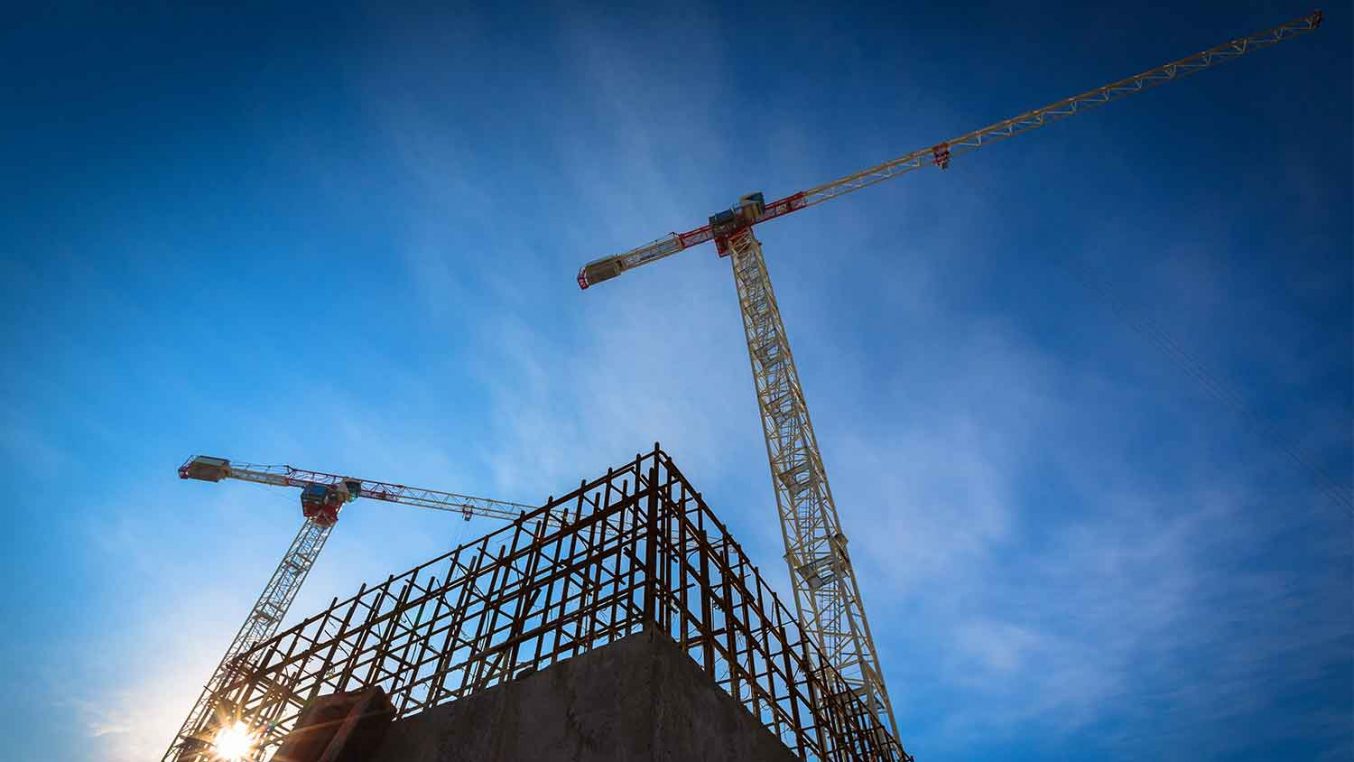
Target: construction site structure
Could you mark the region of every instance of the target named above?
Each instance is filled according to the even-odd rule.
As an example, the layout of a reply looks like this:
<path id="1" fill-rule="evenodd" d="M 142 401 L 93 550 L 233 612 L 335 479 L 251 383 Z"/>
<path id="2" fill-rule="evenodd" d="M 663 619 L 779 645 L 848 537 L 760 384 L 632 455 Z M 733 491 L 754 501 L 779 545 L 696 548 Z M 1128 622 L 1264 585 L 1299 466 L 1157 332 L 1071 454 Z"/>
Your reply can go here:
<path id="1" fill-rule="evenodd" d="M 1195 73 L 1316 29 L 1323 17 L 1318 11 L 1261 32 L 1237 38 L 1203 51 L 927 147 L 830 182 L 766 203 L 762 192 L 745 195 L 735 206 L 711 216 L 705 225 L 683 233 L 674 233 L 637 248 L 590 262 L 581 268 L 576 280 L 583 289 L 712 239 L 720 256 L 730 256 L 749 355 L 796 608 L 805 629 L 819 645 L 827 661 L 846 680 L 884 726 L 897 736 L 897 725 L 848 550 L 848 543 L 833 499 L 784 326 L 754 226 L 931 165 L 945 170 L 960 155 Z"/>
<path id="2" fill-rule="evenodd" d="M 232 463 L 227 459 L 209 456 L 194 456 L 178 468 L 179 478 L 215 482 L 230 479 L 272 486 L 299 488 L 303 522 L 297 534 L 217 666 L 162 759 L 166 762 L 191 758 L 209 748 L 218 729 L 231 719 L 229 710 L 214 700 L 221 687 L 249 667 L 242 655 L 275 634 L 329 536 L 343 506 L 359 497 L 457 513 L 467 521 L 476 516 L 514 521 L 534 508 L 528 505 L 300 469 L 291 466 Z"/>
<path id="3" fill-rule="evenodd" d="M 910 762 L 911 757 L 831 666 L 704 499 L 657 444 L 498 529 L 409 570 L 361 588 L 239 655 L 248 668 L 231 672 L 212 691 L 211 699 L 250 740 L 249 760 L 280 759 L 281 750 L 320 746 L 306 718 L 373 695 L 397 723 L 417 717 L 400 735 L 407 741 L 437 725 L 464 735 L 415 745 L 432 752 L 416 756 L 389 749 L 373 758 L 445 762 L 470 758 L 492 761 L 566 758 L 595 762 L 656 758 L 656 749 L 692 748 L 692 728 L 684 718 L 700 718 L 702 709 L 683 705 L 681 692 L 663 693 L 677 683 L 654 679 L 653 669 L 680 669 L 736 704 L 733 714 L 805 762 Z M 582 689 L 518 692 L 504 711 L 476 714 L 474 699 L 508 684 L 540 686 L 538 672 L 569 680 L 559 669 L 566 660 L 583 680 L 558 684 Z M 638 636 L 677 651 L 678 659 L 618 658 Z M 708 727 L 707 747 L 734 748 L 746 732 L 728 724 Z M 184 748 L 182 762 L 216 762 L 211 748 Z M 473 716 L 440 713 L 430 711 L 454 701 Z M 350 759 L 332 745 L 325 759 Z M 680 754 L 663 758 L 707 758 Z"/>

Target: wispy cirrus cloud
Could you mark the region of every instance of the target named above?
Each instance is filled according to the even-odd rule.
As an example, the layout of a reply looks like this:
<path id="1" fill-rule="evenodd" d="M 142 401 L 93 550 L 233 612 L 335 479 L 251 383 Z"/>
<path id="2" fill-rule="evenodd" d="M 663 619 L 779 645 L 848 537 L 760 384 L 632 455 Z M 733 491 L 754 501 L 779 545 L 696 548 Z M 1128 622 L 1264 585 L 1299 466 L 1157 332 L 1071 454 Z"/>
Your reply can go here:
<path id="1" fill-rule="evenodd" d="M 967 190 L 950 196 L 924 175 L 891 193 L 817 209 L 821 225 L 797 219 L 766 230 L 772 263 L 857 568 L 909 746 L 963 754 L 1040 737 L 1050 756 L 1178 756 L 1181 748 L 1223 754 L 1256 742 L 1245 726 L 1349 664 L 1348 528 L 1322 519 L 1310 496 L 1264 459 L 1215 445 L 1233 429 L 1193 420 L 1191 389 L 1143 345 L 1124 349 L 1141 375 L 1094 367 L 1040 311 L 1009 297 L 1021 288 L 1059 308 L 1076 297 L 1047 282 L 1020 282 L 1044 252 L 1020 252 L 1022 273 L 1001 272 L 1012 191 L 998 174 L 944 176 Z M 386 353 L 352 352 L 381 367 L 381 389 L 365 396 L 345 387 L 344 356 L 310 374 L 336 378 L 295 385 L 267 412 L 229 412 L 260 450 L 311 465 L 531 502 L 661 439 L 774 579 L 785 573 L 728 264 L 702 248 L 580 295 L 569 280 L 581 262 L 652 239 L 749 189 L 737 167 L 769 154 L 758 175 L 817 182 L 830 173 L 829 142 L 787 117 L 764 137 L 730 104 L 749 95 L 732 38 L 719 34 L 725 10 L 620 24 L 600 14 L 565 8 L 549 43 L 558 71 L 491 73 L 461 51 L 496 33 L 471 19 L 413 29 L 373 57 L 361 100 L 399 199 L 382 273 L 408 287 L 397 303 L 352 308 L 407 312 Z M 109 760 L 158 755 L 291 530 L 270 526 L 276 547 L 253 549 L 231 538 L 210 546 L 225 559 L 209 576 L 186 572 L 199 549 L 153 548 L 154 526 L 134 520 L 107 528 L 102 564 L 120 578 L 192 578 L 140 612 L 148 622 L 199 622 L 167 636 L 158 623 L 128 630 L 121 651 L 154 653 L 156 663 L 127 659 L 125 686 L 94 685 L 75 709 Z M 455 542 L 453 528 L 355 509 L 345 520 L 300 601 L 298 613 Z M 1207 346 L 1226 326 L 1218 262 L 1192 252 L 1227 249 L 1226 236 L 1206 226 L 1149 271 L 1150 297 L 1181 305 L 1190 341 Z M 1307 732 L 1350 748 L 1347 719 L 1326 706 L 1293 712 Z M 526 109 L 513 110 L 511 78 L 556 82 L 566 105 L 540 90 Z M 494 117 L 479 123 L 456 105 L 482 91 L 510 94 L 479 105 Z M 246 531 L 218 514 L 201 533 L 226 538 Z M 368 176 L 335 178 L 335 185 L 369 190 Z M 417 324 L 421 343 L 400 346 L 400 331 Z M 1 444 L 18 449 L 27 430 L 12 427 Z M 872 140 L 884 147 L 898 144 L 891 124 Z M 1122 344 L 1122 326 L 1090 341 Z M 507 41 L 496 62 L 520 54 Z M 1276 364 L 1300 378 L 1311 368 Z"/>

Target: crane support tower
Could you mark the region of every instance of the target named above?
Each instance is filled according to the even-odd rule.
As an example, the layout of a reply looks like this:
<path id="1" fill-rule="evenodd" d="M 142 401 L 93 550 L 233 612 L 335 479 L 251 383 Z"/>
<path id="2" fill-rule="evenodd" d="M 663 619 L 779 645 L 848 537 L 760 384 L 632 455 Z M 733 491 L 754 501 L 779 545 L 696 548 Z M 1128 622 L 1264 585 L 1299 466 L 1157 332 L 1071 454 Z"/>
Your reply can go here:
<path id="1" fill-rule="evenodd" d="M 358 497 L 458 513 L 467 521 L 475 516 L 514 520 L 535 509 L 527 505 L 312 471 L 285 465 L 232 464 L 228 459 L 195 455 L 178 469 L 180 478 L 214 482 L 230 479 L 272 486 L 299 488 L 303 521 L 300 530 L 247 617 L 162 759 L 166 762 L 197 759 L 209 752 L 214 730 L 226 724 L 230 708 L 217 706 L 212 697 L 247 665 L 239 663 L 241 655 L 260 642 L 274 635 L 330 534 L 342 507 Z"/>
<path id="2" fill-rule="evenodd" d="M 896 737 L 897 726 L 838 514 L 828 482 L 780 312 L 754 226 L 931 165 L 945 170 L 955 157 L 1189 75 L 1317 29 L 1323 17 L 1318 11 L 1261 32 L 1231 40 L 1218 46 L 915 151 L 833 181 L 766 203 L 761 192 L 745 196 L 732 208 L 713 215 L 705 225 L 683 233 L 674 233 L 632 250 L 594 260 L 581 268 L 576 279 L 582 289 L 713 239 L 720 256 L 730 256 L 752 371 L 796 607 L 805 630 L 818 642 L 826 658 Z"/>

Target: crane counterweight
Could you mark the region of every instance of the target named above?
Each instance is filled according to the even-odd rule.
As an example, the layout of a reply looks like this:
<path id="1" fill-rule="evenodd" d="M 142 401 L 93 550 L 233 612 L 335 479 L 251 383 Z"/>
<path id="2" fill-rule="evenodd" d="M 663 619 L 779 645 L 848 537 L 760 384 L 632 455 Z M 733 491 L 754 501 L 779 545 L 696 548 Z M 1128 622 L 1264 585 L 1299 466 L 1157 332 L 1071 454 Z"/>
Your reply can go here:
<path id="1" fill-rule="evenodd" d="M 230 476 L 230 462 L 226 459 L 207 456 L 195 456 L 180 466 L 178 472 L 181 479 L 192 479 L 213 482 L 218 482 Z"/>

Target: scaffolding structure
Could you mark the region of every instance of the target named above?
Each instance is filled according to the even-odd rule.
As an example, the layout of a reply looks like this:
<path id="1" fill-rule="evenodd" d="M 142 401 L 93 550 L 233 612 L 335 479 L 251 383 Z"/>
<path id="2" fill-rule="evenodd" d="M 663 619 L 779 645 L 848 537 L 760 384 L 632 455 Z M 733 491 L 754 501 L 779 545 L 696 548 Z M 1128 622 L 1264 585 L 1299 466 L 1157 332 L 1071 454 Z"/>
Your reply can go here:
<path id="1" fill-rule="evenodd" d="M 243 722 L 259 736 L 258 759 L 266 759 L 293 726 L 303 707 L 317 696 L 378 685 L 388 693 L 399 717 L 409 716 L 530 673 L 654 626 L 663 630 L 722 688 L 804 761 L 912 760 L 847 681 L 830 665 L 697 492 L 656 444 L 654 449 L 481 538 L 341 601 L 240 655 L 235 673 L 216 691 L 214 724 Z M 208 750 L 182 748 L 180 760 L 209 760 Z"/>

